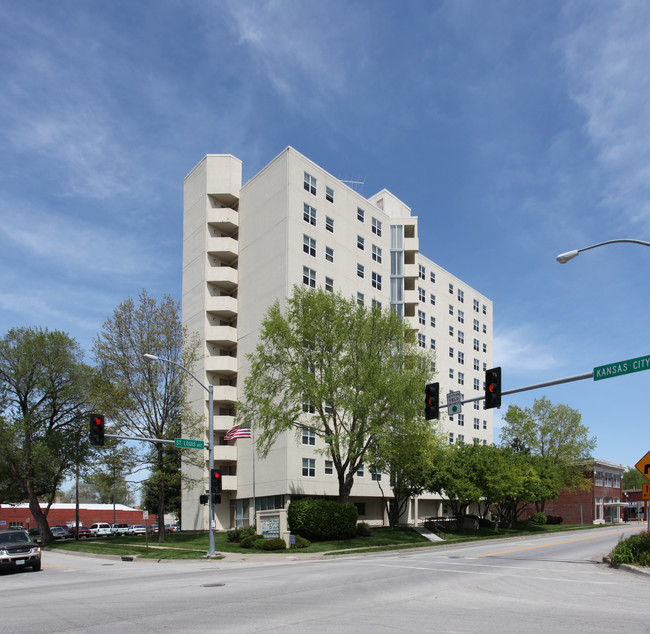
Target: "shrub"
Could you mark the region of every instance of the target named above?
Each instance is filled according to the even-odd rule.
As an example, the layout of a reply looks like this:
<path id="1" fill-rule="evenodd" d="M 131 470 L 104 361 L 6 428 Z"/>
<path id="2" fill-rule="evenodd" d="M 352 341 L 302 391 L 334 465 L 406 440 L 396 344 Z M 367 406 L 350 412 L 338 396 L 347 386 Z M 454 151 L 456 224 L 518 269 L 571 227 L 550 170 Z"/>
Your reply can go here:
<path id="1" fill-rule="evenodd" d="M 241 539 L 240 544 L 241 548 L 251 548 L 255 545 L 256 541 L 264 538 L 260 535 L 255 534 L 249 535 Z"/>
<path id="2" fill-rule="evenodd" d="M 307 539 L 299 535 L 295 535 L 295 547 L 299 549 L 306 548 L 308 548 L 311 544 L 311 542 Z"/>
<path id="3" fill-rule="evenodd" d="M 371 535 L 371 530 L 370 526 L 366 523 L 364 522 L 360 522 L 362 523 L 357 524 L 356 533 L 357 536 L 362 537 L 370 537 Z"/>
<path id="4" fill-rule="evenodd" d="M 618 564 L 631 564 L 641 566 L 650 566 L 650 533 L 646 531 L 620 541 L 619 543 L 610 554 L 611 561 Z"/>
<path id="5" fill-rule="evenodd" d="M 549 525 L 554 525 L 561 524 L 563 520 L 562 516 L 547 515 L 547 522 L 545 522 Z"/>
<path id="6" fill-rule="evenodd" d="M 529 521 L 533 524 L 541 526 L 547 523 L 547 516 L 542 512 L 536 512 L 529 517 Z"/>
<path id="7" fill-rule="evenodd" d="M 233 543 L 240 543 L 242 539 L 251 535 L 254 535 L 256 531 L 255 527 L 251 525 L 233 529 L 227 531 L 227 541 Z"/>
<path id="8" fill-rule="evenodd" d="M 288 509 L 288 524 L 292 533 L 301 535 L 312 541 L 345 539 L 353 537 L 356 532 L 358 512 L 355 506 L 350 503 L 343 504 L 337 501 L 327 500 L 320 498 L 304 498 L 291 502 Z"/>
<path id="9" fill-rule="evenodd" d="M 260 548 L 267 551 L 273 551 L 282 550 L 286 549 L 286 544 L 284 540 L 280 538 L 273 538 L 271 539 L 266 539 L 258 540 L 254 543 L 256 548 Z"/>

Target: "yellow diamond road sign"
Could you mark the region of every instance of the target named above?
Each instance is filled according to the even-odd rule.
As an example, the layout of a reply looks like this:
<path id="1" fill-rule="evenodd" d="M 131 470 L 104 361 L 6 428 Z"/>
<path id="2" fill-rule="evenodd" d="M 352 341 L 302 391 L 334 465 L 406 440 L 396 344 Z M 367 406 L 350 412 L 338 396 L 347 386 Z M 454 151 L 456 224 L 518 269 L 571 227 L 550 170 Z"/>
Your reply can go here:
<path id="1" fill-rule="evenodd" d="M 645 477 L 650 478 L 650 451 L 638 462 L 637 462 L 635 466 Z"/>
<path id="2" fill-rule="evenodd" d="M 642 499 L 650 499 L 650 484 L 642 484 Z"/>

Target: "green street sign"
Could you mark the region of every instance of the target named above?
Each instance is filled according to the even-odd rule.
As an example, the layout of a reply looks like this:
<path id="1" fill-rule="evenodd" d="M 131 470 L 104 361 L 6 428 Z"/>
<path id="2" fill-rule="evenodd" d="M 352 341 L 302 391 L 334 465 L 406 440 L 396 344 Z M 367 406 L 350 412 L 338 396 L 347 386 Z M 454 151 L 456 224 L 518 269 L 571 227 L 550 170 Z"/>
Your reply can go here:
<path id="1" fill-rule="evenodd" d="M 645 356 L 605 365 L 593 368 L 593 379 L 598 380 L 626 374 L 629 374 L 650 369 L 650 355 Z"/>
<path id="2" fill-rule="evenodd" d="M 176 438 L 174 441 L 174 446 L 178 448 L 182 448 L 203 449 L 204 447 L 204 441 L 188 439 Z"/>

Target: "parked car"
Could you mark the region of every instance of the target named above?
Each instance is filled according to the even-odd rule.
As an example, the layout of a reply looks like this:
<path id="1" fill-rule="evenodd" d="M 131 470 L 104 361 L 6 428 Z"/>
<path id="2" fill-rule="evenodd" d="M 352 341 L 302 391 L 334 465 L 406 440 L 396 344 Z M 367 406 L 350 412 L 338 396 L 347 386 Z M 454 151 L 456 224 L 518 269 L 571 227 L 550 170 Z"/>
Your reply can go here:
<path id="1" fill-rule="evenodd" d="M 169 532 L 180 532 L 180 525 L 178 524 L 165 524 L 165 529 Z"/>
<path id="2" fill-rule="evenodd" d="M 127 524 L 112 524 L 112 529 L 113 535 L 124 535 L 128 534 L 129 530 L 129 525 Z"/>
<path id="3" fill-rule="evenodd" d="M 55 525 L 51 527 L 50 527 L 53 534 L 54 535 L 53 529 L 57 529 L 58 532 L 58 530 L 63 531 L 64 535 L 64 539 L 70 537 L 71 533 L 71 529 L 69 526 L 65 525 Z"/>
<path id="4" fill-rule="evenodd" d="M 150 534 L 158 532 L 158 524 L 155 524 L 147 526 L 147 532 Z"/>
<path id="5" fill-rule="evenodd" d="M 41 571 L 41 550 L 38 544 L 32 541 L 26 530 L 6 530 L 0 531 L 0 570 L 15 570 L 19 569 L 30 568 L 34 571 Z"/>
<path id="6" fill-rule="evenodd" d="M 131 525 L 129 528 L 129 534 L 133 535 L 136 534 L 145 534 L 147 530 L 145 526 L 146 525 Z"/>
<path id="7" fill-rule="evenodd" d="M 89 528 L 92 536 L 95 537 L 112 536 L 112 526 L 108 523 L 93 523 Z"/>
<path id="8" fill-rule="evenodd" d="M 74 527 L 71 528 L 70 535 L 73 538 L 75 538 L 78 531 L 78 536 L 81 540 L 81 538 L 89 538 L 92 536 L 91 532 L 88 527 L 79 526 L 78 529 Z"/>
<path id="9" fill-rule="evenodd" d="M 65 539 L 69 536 L 69 532 L 61 526 L 51 526 L 50 531 L 55 539 Z"/>

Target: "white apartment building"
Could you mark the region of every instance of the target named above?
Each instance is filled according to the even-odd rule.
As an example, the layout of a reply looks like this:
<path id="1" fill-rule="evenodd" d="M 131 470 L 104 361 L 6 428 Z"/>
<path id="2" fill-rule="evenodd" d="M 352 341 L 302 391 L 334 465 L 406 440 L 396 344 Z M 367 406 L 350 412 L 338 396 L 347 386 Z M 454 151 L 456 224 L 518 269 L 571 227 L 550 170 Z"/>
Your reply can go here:
<path id="1" fill-rule="evenodd" d="M 224 529 L 252 522 L 253 509 L 286 508 L 293 496 L 338 496 L 338 485 L 331 461 L 318 451 L 321 440 L 307 430 L 282 435 L 264 461 L 255 456 L 253 439 L 224 442 L 224 435 L 234 424 L 234 407 L 248 369 L 246 355 L 255 350 L 262 318 L 273 301 L 286 299 L 294 285 L 320 286 L 353 297 L 367 305 L 378 305 L 398 311 L 417 332 L 419 346 L 436 350 L 436 379 L 441 385 L 441 403 L 449 390 L 460 390 L 464 398 L 483 396 L 484 371 L 492 366 L 492 302 L 419 252 L 418 220 L 410 208 L 385 189 L 368 199 L 289 146 L 249 181 L 242 186 L 242 162 L 231 155 L 207 155 L 185 179 L 183 245 L 183 323 L 203 341 L 202 359 L 193 371 L 204 384 L 214 385 L 214 462 L 222 471 L 223 492 L 216 510 L 216 529 Z M 441 424 L 450 442 L 493 442 L 492 413 L 479 402 L 464 404 L 462 413 L 452 417 L 443 416 Z M 350 499 L 359 507 L 361 520 L 378 524 L 384 519 L 379 482 L 390 493 L 387 474 L 372 473 L 364 465 L 356 476 Z M 199 504 L 199 496 L 207 492 L 207 466 L 202 472 L 185 464 L 183 469 L 199 483 L 182 494 L 182 529 L 208 529 L 207 507 Z M 404 520 L 412 522 L 423 517 L 442 514 L 442 502 L 430 494 L 413 501 Z M 208 420 L 208 393 L 195 383 L 191 396 L 192 408 Z"/>

